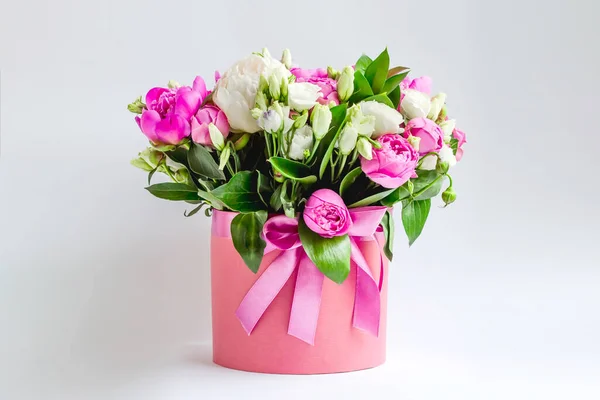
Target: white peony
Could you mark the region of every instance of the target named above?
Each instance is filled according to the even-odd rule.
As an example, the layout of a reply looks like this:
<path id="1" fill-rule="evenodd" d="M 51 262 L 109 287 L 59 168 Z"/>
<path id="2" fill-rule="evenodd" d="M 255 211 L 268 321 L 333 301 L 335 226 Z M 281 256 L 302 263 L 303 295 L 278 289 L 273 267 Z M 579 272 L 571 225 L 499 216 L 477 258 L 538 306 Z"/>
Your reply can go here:
<path id="1" fill-rule="evenodd" d="M 311 151 L 313 144 L 313 131 L 309 125 L 304 125 L 304 126 L 294 131 L 290 131 L 287 135 L 293 135 L 290 145 L 288 156 L 291 159 L 300 161 L 304 159 L 306 150 Z"/>
<path id="2" fill-rule="evenodd" d="M 429 113 L 431 106 L 431 101 L 427 95 L 419 91 L 411 89 L 406 89 L 404 92 L 404 97 L 401 102 L 401 108 L 402 112 L 408 120 L 415 118 L 425 118 Z"/>
<path id="3" fill-rule="evenodd" d="M 226 115 L 232 131 L 253 133 L 261 130 L 250 111 L 254 107 L 261 74 L 268 80 L 273 74 L 280 83 L 282 78 L 288 78 L 291 74 L 283 64 L 267 55 L 263 56 L 254 54 L 239 61 L 226 71 L 216 85 L 213 94 L 213 101 Z"/>
<path id="4" fill-rule="evenodd" d="M 367 101 L 359 103 L 363 115 L 368 116 L 374 116 L 375 118 L 374 130 L 371 137 L 376 138 L 387 133 L 402 133 L 404 130 L 400 126 L 404 121 L 402 115 L 396 110 L 384 104 L 374 101 Z"/>
<path id="5" fill-rule="evenodd" d="M 319 86 L 306 82 L 302 82 L 300 83 L 291 83 L 288 87 L 288 101 L 290 108 L 299 111 L 307 110 L 312 108 L 317 103 L 317 99 L 322 96 Z"/>

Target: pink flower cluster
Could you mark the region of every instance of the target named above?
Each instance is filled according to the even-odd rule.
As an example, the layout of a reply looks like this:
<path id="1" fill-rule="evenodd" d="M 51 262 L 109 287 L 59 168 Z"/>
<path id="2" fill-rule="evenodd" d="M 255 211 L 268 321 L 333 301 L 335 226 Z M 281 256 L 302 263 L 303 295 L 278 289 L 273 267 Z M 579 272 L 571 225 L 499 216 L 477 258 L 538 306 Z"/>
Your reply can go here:
<path id="1" fill-rule="evenodd" d="M 149 90 L 145 97 L 145 107 L 140 116 L 136 116 L 136 122 L 145 136 L 154 144 L 161 144 L 174 145 L 178 144 L 185 138 L 191 135 L 193 140 L 197 143 L 212 147 L 208 127 L 210 123 L 214 123 L 225 137 L 229 134 L 229 125 L 225 114 L 217 107 L 213 105 L 201 106 L 206 98 L 210 94 L 203 79 L 199 75 L 194 81 L 192 86 L 184 86 L 173 88 L 156 87 Z"/>

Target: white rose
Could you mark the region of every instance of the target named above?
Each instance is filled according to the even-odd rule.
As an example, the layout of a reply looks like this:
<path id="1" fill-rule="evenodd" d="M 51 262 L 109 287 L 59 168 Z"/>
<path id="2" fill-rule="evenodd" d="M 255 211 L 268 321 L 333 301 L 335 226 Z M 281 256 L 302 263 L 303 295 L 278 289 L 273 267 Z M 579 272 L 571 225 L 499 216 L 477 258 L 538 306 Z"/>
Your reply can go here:
<path id="1" fill-rule="evenodd" d="M 282 78 L 288 78 L 291 74 L 282 63 L 270 57 L 253 54 L 239 61 L 226 71 L 216 85 L 213 94 L 213 101 L 227 116 L 232 131 L 253 133 L 259 131 L 260 127 L 252 116 L 250 110 L 254 107 L 261 74 L 268 80 L 273 74 L 280 82 Z"/>
<path id="2" fill-rule="evenodd" d="M 304 124 L 304 126 L 294 131 L 292 131 L 287 135 L 293 135 L 290 145 L 288 156 L 291 159 L 300 161 L 304 159 L 306 149 L 307 150 L 311 151 L 313 144 L 313 132 L 310 126 Z"/>
<path id="3" fill-rule="evenodd" d="M 317 99 L 323 95 L 320 92 L 320 88 L 316 85 L 306 82 L 299 83 L 291 83 L 288 87 L 288 102 L 290 107 L 295 110 L 300 111 L 307 110 L 313 107 L 317 103 Z"/>
<path id="4" fill-rule="evenodd" d="M 416 90 L 410 89 L 406 89 L 404 92 L 404 97 L 401 103 L 401 108 L 402 112 L 409 120 L 415 118 L 424 118 L 428 115 L 431 106 L 431 102 L 427 95 L 423 93 Z"/>
<path id="5" fill-rule="evenodd" d="M 447 162 L 450 168 L 456 165 L 457 161 L 452 149 L 448 146 L 447 145 L 443 145 L 443 146 L 438 153 L 441 161 L 443 162 Z"/>
<path id="6" fill-rule="evenodd" d="M 396 110 L 384 104 L 374 101 L 359 102 L 363 115 L 368 116 L 374 116 L 375 120 L 374 131 L 371 137 L 376 138 L 386 133 L 402 133 L 403 129 L 399 127 L 404 121 L 402 115 Z"/>

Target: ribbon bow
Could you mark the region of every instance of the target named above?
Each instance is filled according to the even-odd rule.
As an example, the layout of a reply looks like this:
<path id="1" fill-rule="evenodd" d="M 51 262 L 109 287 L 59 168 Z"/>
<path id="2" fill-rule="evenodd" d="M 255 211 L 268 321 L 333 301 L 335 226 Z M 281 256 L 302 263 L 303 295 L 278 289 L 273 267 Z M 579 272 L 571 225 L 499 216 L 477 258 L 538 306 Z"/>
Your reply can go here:
<path id="1" fill-rule="evenodd" d="M 298 338 L 313 346 L 320 307 L 324 275 L 317 268 L 306 254 L 301 244 L 298 232 L 298 220 L 284 216 L 274 216 L 265 223 L 263 234 L 267 244 L 265 254 L 277 249 L 282 251 L 267 268 L 249 290 L 236 311 L 236 315 L 249 336 L 268 307 L 297 268 L 298 272 L 293 298 L 287 333 Z M 380 310 L 380 292 L 383 280 L 383 259 L 381 255 L 381 268 L 380 281 L 376 282 L 362 253 L 356 244 L 357 240 L 375 240 L 375 235 L 387 208 L 374 206 L 349 209 L 353 224 L 348 233 L 351 245 L 351 259 L 356 267 L 356 277 L 355 298 L 353 314 L 353 326 L 377 336 L 379 332 Z"/>

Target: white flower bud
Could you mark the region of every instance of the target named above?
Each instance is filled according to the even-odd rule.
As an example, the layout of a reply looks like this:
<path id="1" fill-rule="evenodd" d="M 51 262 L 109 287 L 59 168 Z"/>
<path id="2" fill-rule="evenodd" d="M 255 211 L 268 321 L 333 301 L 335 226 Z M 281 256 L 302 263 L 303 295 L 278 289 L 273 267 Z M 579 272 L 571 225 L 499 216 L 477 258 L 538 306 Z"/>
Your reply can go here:
<path id="1" fill-rule="evenodd" d="M 282 56 L 281 61 L 285 66 L 286 68 L 290 69 L 292 64 L 292 58 L 291 53 L 289 49 L 284 49 Z"/>
<path id="2" fill-rule="evenodd" d="M 291 108 L 295 110 L 300 111 L 311 109 L 317 102 L 317 99 L 322 96 L 319 86 L 306 82 L 301 82 L 299 83 L 290 83 L 288 87 L 288 103 Z"/>
<path id="3" fill-rule="evenodd" d="M 269 91 L 271 95 L 271 97 L 275 100 L 279 100 L 281 92 L 280 88 L 281 90 L 280 82 L 276 74 L 274 74 L 270 76 L 268 81 L 269 85 Z"/>
<path id="4" fill-rule="evenodd" d="M 426 170 L 435 170 L 438 158 L 434 155 L 429 155 L 425 157 L 424 157 L 419 168 L 419 169 Z"/>
<path id="5" fill-rule="evenodd" d="M 444 141 L 445 143 L 449 143 L 452 138 L 452 134 L 456 126 L 456 120 L 452 119 L 448 120 L 446 120 L 439 124 L 440 127 L 444 133 Z"/>
<path id="6" fill-rule="evenodd" d="M 231 154 L 231 151 L 229 146 L 225 147 L 220 156 L 220 160 L 219 167 L 220 170 L 223 170 L 225 167 L 226 166 Z"/>
<path id="7" fill-rule="evenodd" d="M 446 94 L 444 93 L 439 93 L 431 99 L 431 105 L 430 110 L 427 116 L 428 119 L 430 119 L 435 122 L 439 116 L 440 113 L 445 103 L 446 99 Z"/>
<path id="8" fill-rule="evenodd" d="M 373 147 L 371 143 L 368 139 L 364 137 L 360 137 L 358 140 L 357 145 L 357 150 L 360 155 L 364 158 L 368 160 L 372 160 L 372 153 Z"/>
<path id="9" fill-rule="evenodd" d="M 169 80 L 168 85 L 167 83 L 168 88 L 175 89 L 180 87 L 180 85 L 177 81 L 173 80 Z"/>
<path id="10" fill-rule="evenodd" d="M 222 133 L 216 126 L 214 123 L 210 123 L 208 126 L 209 133 L 211 140 L 212 143 L 215 148 L 216 149 L 220 151 L 224 148 L 224 137 Z"/>
<path id="11" fill-rule="evenodd" d="M 347 66 L 342 71 L 339 75 L 337 82 L 337 88 L 339 100 L 343 102 L 347 100 L 352 96 L 354 89 L 354 71 L 351 67 Z"/>
<path id="12" fill-rule="evenodd" d="M 414 149 L 414 150 L 418 152 L 419 150 L 421 138 L 411 135 L 409 135 L 407 139 L 407 140 L 409 143 Z"/>
<path id="13" fill-rule="evenodd" d="M 357 141 L 358 137 L 358 130 L 354 127 L 353 127 L 351 123 L 347 123 L 341 132 L 338 144 L 339 144 L 339 150 L 342 155 L 349 155 L 353 151 L 356 146 Z"/>
<path id="14" fill-rule="evenodd" d="M 332 115 L 331 111 L 327 105 L 316 104 L 313 109 L 311 116 L 311 123 L 314 135 L 317 140 L 321 140 L 327 133 L 329 129 L 332 119 Z"/>

